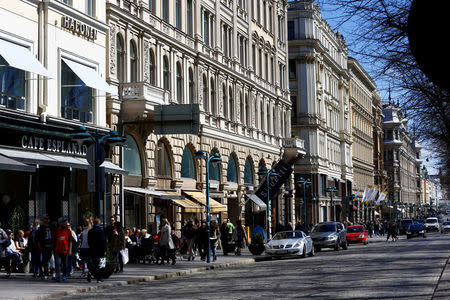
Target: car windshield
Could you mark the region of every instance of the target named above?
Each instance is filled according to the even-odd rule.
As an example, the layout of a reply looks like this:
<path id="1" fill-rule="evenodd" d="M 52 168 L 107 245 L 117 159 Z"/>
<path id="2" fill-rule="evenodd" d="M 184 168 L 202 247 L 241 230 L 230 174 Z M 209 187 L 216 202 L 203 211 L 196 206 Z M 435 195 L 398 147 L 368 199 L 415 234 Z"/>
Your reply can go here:
<path id="1" fill-rule="evenodd" d="M 313 233 L 320 232 L 335 232 L 336 230 L 336 226 L 333 224 L 317 224 L 312 230 Z"/>
<path id="2" fill-rule="evenodd" d="M 443 225 L 450 225 L 450 222 L 443 222 Z"/>
<path id="3" fill-rule="evenodd" d="M 414 224 L 410 225 L 409 229 L 412 230 L 418 230 L 423 228 L 423 225 L 421 224 Z"/>
<path id="4" fill-rule="evenodd" d="M 412 222 L 412 220 L 403 220 L 401 221 L 402 225 L 411 224 Z"/>
<path id="5" fill-rule="evenodd" d="M 304 237 L 300 231 L 290 231 L 288 232 L 280 232 L 276 234 L 273 238 L 273 240 L 291 239 L 296 239 Z"/>
<path id="6" fill-rule="evenodd" d="M 437 223 L 438 222 L 437 219 L 428 219 L 427 218 L 426 223 Z"/>
<path id="7" fill-rule="evenodd" d="M 422 219 L 419 219 L 415 221 L 418 223 L 422 223 L 426 222 Z"/>
<path id="8" fill-rule="evenodd" d="M 354 227 L 348 227 L 347 229 L 347 233 L 359 233 L 363 232 L 363 227 L 361 226 L 358 226 Z"/>

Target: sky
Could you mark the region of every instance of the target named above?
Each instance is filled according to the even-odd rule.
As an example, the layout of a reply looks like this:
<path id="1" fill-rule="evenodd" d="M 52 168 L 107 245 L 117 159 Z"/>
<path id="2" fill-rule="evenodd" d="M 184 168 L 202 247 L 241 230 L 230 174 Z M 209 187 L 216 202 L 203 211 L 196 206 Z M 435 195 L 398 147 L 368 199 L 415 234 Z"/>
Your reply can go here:
<path id="1" fill-rule="evenodd" d="M 374 71 L 370 69 L 374 66 L 365 64 L 365 59 L 352 51 L 352 45 L 354 45 L 355 41 L 353 41 L 351 33 L 358 29 L 358 24 L 353 21 L 346 22 L 343 26 L 340 26 L 339 12 L 332 6 L 323 4 L 322 1 L 315 1 L 321 3 L 321 12 L 322 16 L 330 25 L 334 31 L 340 31 L 345 38 L 348 46 L 349 56 L 356 58 L 370 75 L 373 75 Z M 422 153 L 423 163 L 428 170 L 429 174 L 438 174 L 437 160 L 432 157 L 435 157 L 430 146 L 424 141 L 421 142 L 423 148 Z M 378 79 L 374 79 L 377 85 L 382 101 L 388 101 L 388 96 L 389 82 Z M 395 97 L 398 96 L 392 91 L 392 99 L 396 102 Z M 430 160 L 427 163 L 426 159 Z M 410 129 L 411 127 L 411 120 L 410 122 Z"/>

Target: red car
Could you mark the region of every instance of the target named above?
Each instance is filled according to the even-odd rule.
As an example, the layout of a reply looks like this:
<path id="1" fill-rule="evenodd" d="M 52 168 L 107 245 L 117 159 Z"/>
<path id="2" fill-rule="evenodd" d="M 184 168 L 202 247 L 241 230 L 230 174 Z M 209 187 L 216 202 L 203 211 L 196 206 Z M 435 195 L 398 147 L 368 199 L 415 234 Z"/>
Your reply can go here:
<path id="1" fill-rule="evenodd" d="M 356 225 L 352 226 L 348 226 L 347 229 L 347 242 L 350 243 L 363 243 L 364 245 L 368 244 L 367 238 L 368 236 L 367 232 L 365 231 L 364 226 L 360 225 Z"/>

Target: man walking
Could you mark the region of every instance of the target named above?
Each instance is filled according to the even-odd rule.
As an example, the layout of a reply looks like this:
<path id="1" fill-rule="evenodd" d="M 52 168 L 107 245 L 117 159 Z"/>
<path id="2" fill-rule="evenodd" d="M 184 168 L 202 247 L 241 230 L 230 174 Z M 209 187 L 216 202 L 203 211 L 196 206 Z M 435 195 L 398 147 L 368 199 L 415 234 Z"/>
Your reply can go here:
<path id="1" fill-rule="evenodd" d="M 37 240 L 38 250 L 42 257 L 42 265 L 45 272 L 40 276 L 47 280 L 49 276 L 49 263 L 52 255 L 53 247 L 53 231 L 50 225 L 50 221 L 49 217 L 46 213 L 42 218 L 42 224 L 39 228 L 37 232 Z"/>
<path id="2" fill-rule="evenodd" d="M 99 266 L 101 258 L 106 257 L 106 241 L 105 234 L 103 230 L 100 225 L 101 221 L 99 218 L 95 218 L 93 224 L 94 222 L 93 228 L 89 230 L 88 235 L 89 256 L 92 263 L 89 266 L 89 271 L 96 277 L 98 282 L 102 282 L 103 280 L 100 270 Z"/>
<path id="3" fill-rule="evenodd" d="M 37 238 L 38 234 L 37 234 L 40 227 L 40 223 L 39 219 L 34 219 L 32 229 L 28 239 L 28 248 L 31 254 L 31 263 L 33 275 L 34 279 L 40 276 L 41 270 L 41 255 L 38 249 L 38 242 Z"/>
<path id="4" fill-rule="evenodd" d="M 59 283 L 60 279 L 61 270 L 62 272 L 62 281 L 66 281 L 67 271 L 68 270 L 67 266 L 68 256 L 71 256 L 72 252 L 72 234 L 71 230 L 67 226 L 67 220 L 64 216 L 58 219 L 59 225 L 56 230 L 54 236 L 54 256 L 55 260 L 56 274 L 55 278 Z"/>

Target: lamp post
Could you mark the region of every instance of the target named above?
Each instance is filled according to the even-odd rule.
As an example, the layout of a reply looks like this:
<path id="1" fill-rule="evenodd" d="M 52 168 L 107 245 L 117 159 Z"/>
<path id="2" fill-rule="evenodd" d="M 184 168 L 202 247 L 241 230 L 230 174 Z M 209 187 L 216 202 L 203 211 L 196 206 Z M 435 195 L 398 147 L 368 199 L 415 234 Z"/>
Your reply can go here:
<path id="1" fill-rule="evenodd" d="M 304 224 L 305 233 L 307 230 L 307 213 L 306 196 L 306 187 L 307 183 L 308 185 L 312 183 L 310 179 L 308 178 L 306 179 L 302 178 L 298 178 L 300 179 L 296 182 L 303 185 L 303 199 L 304 217 Z"/>
<path id="2" fill-rule="evenodd" d="M 100 217 L 101 213 L 101 193 L 102 189 L 101 182 L 102 182 L 101 177 L 100 167 L 104 160 L 106 155 L 105 151 L 103 147 L 106 145 L 111 146 L 119 145 L 123 145 L 125 138 L 117 133 L 117 131 L 113 130 L 106 134 L 102 136 L 97 128 L 93 134 L 89 133 L 85 126 L 81 126 L 77 129 L 75 129 L 71 136 L 73 140 L 81 144 L 85 143 L 89 144 L 94 145 L 94 154 L 93 161 L 87 161 L 94 166 L 95 178 L 95 192 L 96 196 L 97 216 Z"/>
<path id="3" fill-rule="evenodd" d="M 332 221 L 335 221 L 335 211 L 333 199 L 333 194 L 338 191 L 337 190 L 335 187 L 330 187 L 325 190 L 328 192 L 330 192 L 331 198 L 331 207 L 332 217 Z"/>
<path id="4" fill-rule="evenodd" d="M 222 161 L 222 160 L 219 153 L 213 153 L 209 154 L 208 152 L 202 150 L 195 152 L 195 157 L 201 159 L 205 159 L 206 163 L 206 208 L 207 228 L 208 240 L 208 244 L 207 263 L 210 263 L 211 258 L 210 257 L 211 248 L 210 239 L 210 213 L 209 190 L 209 167 L 210 163 L 216 164 Z"/>
<path id="5" fill-rule="evenodd" d="M 266 168 L 262 167 L 260 167 L 258 173 L 258 175 L 262 176 L 266 176 L 267 190 L 267 206 L 266 210 L 267 230 L 267 239 L 268 241 L 271 237 L 271 223 L 270 204 L 270 177 L 273 176 L 278 176 L 279 174 L 273 169 L 271 169 L 268 173 Z"/>

